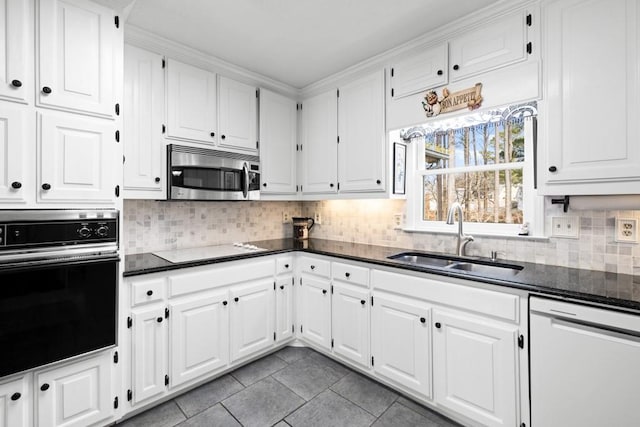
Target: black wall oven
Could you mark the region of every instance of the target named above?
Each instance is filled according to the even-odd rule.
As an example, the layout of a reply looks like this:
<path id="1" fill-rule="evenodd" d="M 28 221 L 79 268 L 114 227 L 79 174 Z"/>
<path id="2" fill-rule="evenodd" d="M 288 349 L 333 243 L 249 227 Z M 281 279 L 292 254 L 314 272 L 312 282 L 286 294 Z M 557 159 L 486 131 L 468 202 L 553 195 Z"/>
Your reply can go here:
<path id="1" fill-rule="evenodd" d="M 0 211 L 0 349 L 0 377 L 96 350 L 115 346 L 116 340 L 118 265 L 118 212 L 114 210 L 96 211 L 57 210 L 53 211 Z"/>

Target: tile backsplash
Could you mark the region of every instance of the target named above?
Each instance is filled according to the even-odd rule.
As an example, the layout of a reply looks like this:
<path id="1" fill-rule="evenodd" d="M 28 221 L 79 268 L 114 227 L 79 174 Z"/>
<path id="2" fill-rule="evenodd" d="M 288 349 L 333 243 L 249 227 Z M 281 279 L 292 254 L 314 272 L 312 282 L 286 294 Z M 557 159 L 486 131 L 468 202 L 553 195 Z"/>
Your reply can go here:
<path id="1" fill-rule="evenodd" d="M 282 214 L 310 216 L 320 212 L 321 220 L 311 231 L 311 237 L 450 253 L 455 251 L 455 237 L 450 234 L 407 232 L 394 228 L 394 215 L 404 213 L 405 204 L 404 200 L 343 200 L 308 202 L 283 202 L 267 201 L 245 202 L 164 202 L 141 200 L 125 200 L 124 205 L 124 223 L 122 243 L 127 254 L 255 240 L 292 237 L 292 225 L 282 223 Z M 570 211 L 568 215 L 580 216 L 580 234 L 578 239 L 551 238 L 547 239 L 531 239 L 475 236 L 475 241 L 467 246 L 467 254 L 474 256 L 488 256 L 492 250 L 498 250 L 500 258 L 516 261 L 533 261 L 539 263 L 636 275 L 640 277 L 640 244 L 614 242 L 615 217 L 634 218 L 640 223 L 640 211 Z M 545 210 L 548 223 L 550 216 L 564 215 L 560 207 L 548 205 Z"/>

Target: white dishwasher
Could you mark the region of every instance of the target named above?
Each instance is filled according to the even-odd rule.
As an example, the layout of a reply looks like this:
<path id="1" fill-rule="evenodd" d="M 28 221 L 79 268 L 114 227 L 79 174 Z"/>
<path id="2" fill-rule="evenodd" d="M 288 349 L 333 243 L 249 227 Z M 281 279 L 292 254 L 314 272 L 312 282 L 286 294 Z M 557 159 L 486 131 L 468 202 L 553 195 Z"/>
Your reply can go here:
<path id="1" fill-rule="evenodd" d="M 531 423 L 533 427 L 567 427 L 640 426 L 640 316 L 544 298 L 530 297 Z"/>

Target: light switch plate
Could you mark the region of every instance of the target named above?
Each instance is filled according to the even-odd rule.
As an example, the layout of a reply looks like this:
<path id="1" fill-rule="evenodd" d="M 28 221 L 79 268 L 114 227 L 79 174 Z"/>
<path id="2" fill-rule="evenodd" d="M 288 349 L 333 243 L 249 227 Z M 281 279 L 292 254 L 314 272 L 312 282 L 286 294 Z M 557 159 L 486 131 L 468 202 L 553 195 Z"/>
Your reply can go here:
<path id="1" fill-rule="evenodd" d="M 638 239 L 638 226 L 637 219 L 627 218 L 616 218 L 615 231 L 615 241 L 618 242 L 637 243 Z"/>
<path id="2" fill-rule="evenodd" d="M 578 216 L 560 216 L 556 217 L 552 217 L 552 237 L 573 238 L 579 238 L 579 225 L 580 221 Z"/>

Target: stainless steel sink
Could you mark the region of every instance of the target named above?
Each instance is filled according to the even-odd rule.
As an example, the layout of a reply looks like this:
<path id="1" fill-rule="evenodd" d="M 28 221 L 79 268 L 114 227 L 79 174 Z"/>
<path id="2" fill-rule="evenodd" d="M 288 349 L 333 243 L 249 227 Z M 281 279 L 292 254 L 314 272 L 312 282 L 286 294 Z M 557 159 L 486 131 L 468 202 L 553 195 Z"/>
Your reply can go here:
<path id="1" fill-rule="evenodd" d="M 413 265 L 420 267 L 441 269 L 454 270 L 462 272 L 466 272 L 480 276 L 495 277 L 513 276 L 519 273 L 523 268 L 519 265 L 495 262 L 479 259 L 477 260 L 473 259 L 450 257 L 420 252 L 403 252 L 387 257 L 390 259 L 403 263 Z"/>

